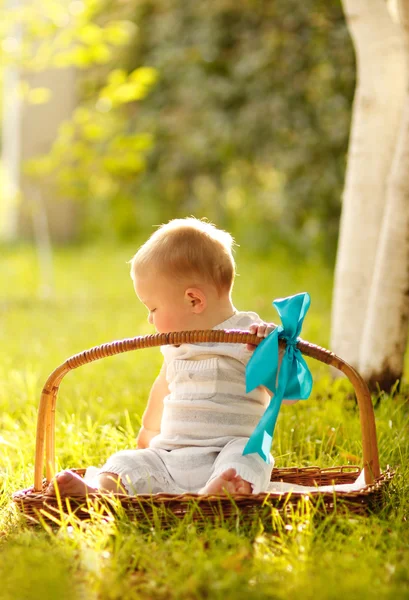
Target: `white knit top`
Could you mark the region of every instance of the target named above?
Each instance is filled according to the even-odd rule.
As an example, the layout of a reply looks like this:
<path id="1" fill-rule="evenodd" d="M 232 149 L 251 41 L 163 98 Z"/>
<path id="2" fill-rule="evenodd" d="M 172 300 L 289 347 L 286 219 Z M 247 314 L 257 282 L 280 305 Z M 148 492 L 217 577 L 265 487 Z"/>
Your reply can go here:
<path id="1" fill-rule="evenodd" d="M 161 426 L 161 433 L 152 440 L 150 446 L 167 450 L 190 447 L 215 448 L 222 448 L 233 438 L 250 436 L 264 412 L 270 398 L 264 389 L 258 388 L 247 394 L 245 390 L 245 367 L 252 354 L 244 344 L 210 343 L 201 344 L 183 344 L 179 346 L 165 346 L 161 348 L 167 368 L 167 377 L 170 393 L 164 400 L 164 408 Z M 230 318 L 213 328 L 247 330 L 252 323 L 262 323 L 260 317 L 255 312 L 237 312 Z"/>

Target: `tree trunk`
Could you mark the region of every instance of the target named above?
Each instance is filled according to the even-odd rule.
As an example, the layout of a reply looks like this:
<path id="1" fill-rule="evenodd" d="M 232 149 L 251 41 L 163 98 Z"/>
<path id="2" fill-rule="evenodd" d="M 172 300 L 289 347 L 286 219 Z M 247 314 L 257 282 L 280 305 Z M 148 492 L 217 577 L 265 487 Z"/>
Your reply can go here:
<path id="1" fill-rule="evenodd" d="M 4 70 L 3 86 L 9 92 L 4 95 L 3 117 L 2 130 L 2 144 L 3 148 L 2 159 L 2 171 L 1 178 L 3 182 L 3 188 L 1 196 L 0 219 L 0 240 L 7 242 L 15 240 L 17 236 L 18 230 L 19 196 L 20 164 L 19 156 L 20 158 L 19 137 L 15 135 L 20 125 L 20 101 L 18 91 L 18 73 L 16 69 L 9 67 Z"/>
<path id="2" fill-rule="evenodd" d="M 2 188 L 0 208 L 0 241 L 9 242 L 17 239 L 18 229 L 18 221 L 20 197 L 20 136 L 15 133 L 21 129 L 21 96 L 19 92 L 20 78 L 19 70 L 11 65 L 4 68 L 3 85 L 2 137 L 2 170 L 1 174 Z M 17 25 L 12 30 L 13 37 L 20 45 L 22 40 L 22 27 Z M 4 4 L 5 9 L 12 10 L 18 7 L 16 0 L 6 0 Z"/>
<path id="3" fill-rule="evenodd" d="M 385 189 L 401 118 L 405 89 L 405 69 L 403 37 L 398 24 L 393 21 L 384 0 L 342 0 L 344 11 L 355 48 L 357 65 L 357 87 L 354 100 L 347 166 L 334 285 L 331 342 L 331 349 L 355 367 L 359 367 L 360 346 L 379 237 L 384 208 Z"/>
<path id="4" fill-rule="evenodd" d="M 20 158 L 22 163 L 39 155 L 49 152 L 57 136 L 60 125 L 70 119 L 77 105 L 76 82 L 76 70 L 72 67 L 61 69 L 51 68 L 44 71 L 25 74 L 24 79 L 32 88 L 43 87 L 49 89 L 52 94 L 51 99 L 45 104 L 35 105 L 24 103 L 22 107 L 20 138 L 21 153 Z M 56 242 L 66 242 L 75 238 L 77 233 L 78 225 L 77 219 L 79 206 L 75 201 L 58 196 L 54 187 L 48 180 L 42 181 L 28 177 L 22 168 L 20 182 L 20 187 L 22 194 L 22 204 L 19 216 L 19 235 L 23 237 L 35 237 L 33 230 L 33 210 L 36 210 L 36 200 L 40 195 L 45 206 L 51 239 Z"/>
<path id="5" fill-rule="evenodd" d="M 386 193 L 386 203 L 371 290 L 361 349 L 360 364 L 360 371 L 374 389 L 377 383 L 382 390 L 389 390 L 402 375 L 404 356 L 408 338 L 409 310 L 409 92 L 407 88 L 404 106 L 404 110 Z M 399 0 L 398 7 L 401 27 L 406 45 L 406 74 L 405 83 L 409 82 L 409 0 Z"/>
<path id="6" fill-rule="evenodd" d="M 76 80 L 76 71 L 74 67 L 68 67 L 63 69 L 49 68 L 43 71 L 27 72 L 19 64 L 5 68 L 3 92 L 4 102 L 2 135 L 3 187 L 3 205 L 0 212 L 0 241 L 11 241 L 21 238 L 35 238 L 33 230 L 33 209 L 35 205 L 33 198 L 41 196 L 45 205 L 51 236 L 55 241 L 69 241 L 75 237 L 78 227 L 77 218 L 78 204 L 64 198 L 57 198 L 54 190 L 47 181 L 34 180 L 26 176 L 23 166 L 25 161 L 49 152 L 56 137 L 60 124 L 71 118 L 73 112 L 77 105 Z M 47 104 L 41 105 L 30 104 L 21 100 L 19 89 L 20 83 L 27 83 L 31 87 L 45 87 L 51 91 L 51 99 Z M 23 24 L 15 26 L 12 34 L 21 46 L 24 35 Z M 17 0 L 6 0 L 5 7 L 11 10 L 23 7 L 25 3 Z"/>

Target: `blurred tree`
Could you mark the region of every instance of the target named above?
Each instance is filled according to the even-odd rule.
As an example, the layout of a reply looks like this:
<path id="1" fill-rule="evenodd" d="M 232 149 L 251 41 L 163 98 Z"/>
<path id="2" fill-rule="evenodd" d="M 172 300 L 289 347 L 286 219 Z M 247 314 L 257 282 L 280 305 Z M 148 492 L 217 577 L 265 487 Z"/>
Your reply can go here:
<path id="1" fill-rule="evenodd" d="M 403 42 L 399 25 L 393 21 L 384 0 L 344 0 L 344 8 L 356 48 L 358 73 L 351 129 L 348 166 L 346 176 L 335 276 L 333 304 L 331 348 L 358 369 L 360 365 L 360 348 L 369 300 L 369 291 L 375 266 L 376 253 L 385 205 L 385 191 L 399 129 L 406 83 Z"/>
<path id="2" fill-rule="evenodd" d="M 393 158 L 385 189 L 385 209 L 383 215 L 375 266 L 369 296 L 369 307 L 366 317 L 363 338 L 366 342 L 361 347 L 360 365 L 364 375 L 372 387 L 379 387 L 389 391 L 397 380 L 401 381 L 404 368 L 404 357 L 408 341 L 409 309 L 409 176 L 408 170 L 409 158 L 409 93 L 408 89 L 409 75 L 409 2 L 405 0 L 397 0 L 399 22 L 404 45 L 405 71 L 401 76 L 406 83 L 399 130 L 393 154 Z"/>
<path id="3" fill-rule="evenodd" d="M 334 296 L 334 313 L 333 349 L 358 368 L 373 389 L 390 390 L 402 376 L 408 337 L 409 313 L 409 202 L 409 177 L 408 173 L 409 147 L 409 95 L 407 87 L 409 79 L 409 0 L 385 3 L 381 0 L 342 0 L 357 48 L 359 69 L 349 161 Z M 397 7 L 396 14 L 390 10 Z M 348 240 L 352 243 L 352 254 Z"/>
<path id="4" fill-rule="evenodd" d="M 139 68 L 127 73 L 115 66 L 117 50 L 129 41 L 134 24 L 121 18 L 115 10 L 104 16 L 105 1 L 97 0 L 76 0 L 67 4 L 61 0 L 28 0 L 21 2 L 10 0 L 0 10 L 1 63 L 5 70 L 3 134 L 3 180 L 0 217 L 0 238 L 7 241 L 33 236 L 38 250 L 40 278 L 39 294 L 45 297 L 53 292 L 52 258 L 50 239 L 68 241 L 78 229 L 77 208 L 81 209 L 81 224 L 92 221 L 89 206 L 99 204 L 98 222 L 103 222 L 100 197 L 108 196 L 119 200 L 118 205 L 122 206 L 128 180 L 133 179 L 144 169 L 144 155 L 151 144 L 150 134 L 129 132 L 124 106 L 142 99 L 156 80 L 156 72 L 151 68 Z M 104 70 L 105 84 L 90 99 L 76 93 L 78 74 L 96 66 Z M 78 96 L 84 98 L 77 108 Z M 82 201 L 74 206 L 76 198 Z"/>
<path id="5" fill-rule="evenodd" d="M 1 15 L 2 59 L 11 83 L 5 91 L 4 141 L 5 173 L 13 183 L 9 188 L 15 197 L 9 205 L 17 215 L 9 219 L 10 223 L 24 222 L 24 212 L 29 213 L 33 220 L 35 230 L 44 207 L 51 220 L 52 234 L 60 241 L 71 237 L 73 231 L 63 198 L 71 200 L 80 199 L 82 215 L 89 215 L 89 203 L 97 201 L 101 195 L 117 196 L 119 187 L 123 196 L 128 180 L 139 174 L 144 167 L 144 155 L 151 144 L 151 135 L 129 131 L 125 106 L 144 97 L 157 78 L 153 68 L 139 68 L 127 73 L 115 65 L 119 49 L 128 43 L 135 26 L 112 9 L 108 15 L 104 14 L 105 2 L 100 0 L 79 0 L 67 4 L 61 0 L 28 0 L 22 3 L 9 1 Z M 90 98 L 75 90 L 89 74 L 91 68 L 102 70 L 105 82 Z M 20 228 L 20 234 L 27 231 L 27 227 Z"/>
<path id="6" fill-rule="evenodd" d="M 205 2 L 190 0 L 140 0 L 135 5 L 134 20 L 138 27 L 132 50 L 128 55 L 128 70 L 140 63 L 154 66 L 161 74 L 160 81 L 147 102 L 137 108 L 135 115 L 138 126 L 153 132 L 156 142 L 147 164 L 147 170 L 138 183 L 135 193 L 138 203 L 153 201 L 148 218 L 157 222 L 176 215 L 202 214 L 239 232 L 242 242 L 264 249 L 275 239 L 292 241 L 297 233 L 301 248 L 318 243 L 333 259 L 339 214 L 339 201 L 343 179 L 354 78 L 354 56 L 339 0 L 280 0 L 270 1 L 256 0 Z"/>
<path id="7" fill-rule="evenodd" d="M 171 217 L 193 213 L 207 217 L 239 234 L 241 243 L 264 250 L 278 240 L 303 249 L 318 248 L 333 260 L 355 72 L 353 51 L 339 0 L 245 0 L 241 1 L 149 0 L 108 1 L 86 0 L 96 16 L 66 47 L 66 56 L 58 62 L 94 68 L 81 78 L 81 104 L 71 123 L 63 127 L 49 157 L 30 172 L 58 172 L 58 182 L 64 195 L 76 196 L 86 204 L 84 233 L 127 236 Z M 149 89 L 156 71 L 160 77 L 146 102 L 125 95 L 112 101 L 111 86 L 134 85 L 137 74 Z M 117 21 L 125 24 L 131 43 L 113 51 L 105 40 L 115 41 L 123 28 L 110 26 Z M 113 79 L 107 77 L 115 64 Z M 81 1 L 68 4 L 79 6 Z"/>

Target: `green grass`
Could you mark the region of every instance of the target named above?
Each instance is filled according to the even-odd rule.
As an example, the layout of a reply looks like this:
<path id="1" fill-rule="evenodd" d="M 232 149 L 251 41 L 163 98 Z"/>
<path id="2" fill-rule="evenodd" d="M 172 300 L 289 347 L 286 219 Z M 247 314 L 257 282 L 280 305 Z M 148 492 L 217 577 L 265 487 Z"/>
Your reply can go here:
<path id="1" fill-rule="evenodd" d="M 288 523 L 276 523 L 274 534 L 259 521 L 199 527 L 190 518 L 168 529 L 131 524 L 125 516 L 107 522 L 95 516 L 93 525 L 66 524 L 59 530 L 24 528 L 10 501 L 12 492 L 32 484 L 37 409 L 40 390 L 49 373 L 70 355 L 99 343 L 150 332 L 145 312 L 133 294 L 126 263 L 134 248 L 88 248 L 60 250 L 55 255 L 55 295 L 47 300 L 40 299 L 36 254 L 29 248 L 2 249 L 0 277 L 0 505 L 0 599 L 107 599 L 284 598 L 409 598 L 409 484 L 408 401 L 404 393 L 381 397 L 375 410 L 382 469 L 388 464 L 400 467 L 383 511 L 369 517 L 334 515 L 319 519 L 308 511 L 294 515 Z M 88 365 L 69 374 L 62 384 L 57 407 L 56 431 L 58 467 L 100 465 L 106 456 L 119 449 L 133 447 L 149 388 L 161 364 L 158 348 L 130 353 Z M 315 380 L 313 397 L 281 411 L 273 448 L 277 466 L 339 465 L 361 460 L 359 419 L 350 385 L 342 379 L 333 382 L 326 368 L 309 360 Z M 237 308 L 257 311 L 267 320 L 276 318 L 271 299 L 306 290 L 312 295 L 312 304 L 301 336 L 325 347 L 329 343 L 331 273 L 316 263 L 291 263 L 283 251 L 262 259 L 251 257 L 238 249 L 239 274 L 234 297 Z"/>

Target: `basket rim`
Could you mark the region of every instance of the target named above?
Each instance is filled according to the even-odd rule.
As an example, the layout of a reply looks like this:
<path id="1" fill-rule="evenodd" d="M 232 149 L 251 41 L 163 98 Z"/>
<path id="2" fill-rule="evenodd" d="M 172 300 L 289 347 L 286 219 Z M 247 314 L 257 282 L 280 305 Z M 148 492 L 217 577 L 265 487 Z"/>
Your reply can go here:
<path id="1" fill-rule="evenodd" d="M 257 494 L 236 494 L 230 495 L 202 494 L 187 492 L 180 494 L 173 494 L 161 492 L 154 494 L 139 494 L 132 496 L 121 493 L 106 493 L 96 492 L 83 495 L 65 495 L 60 497 L 80 502 L 86 502 L 86 499 L 105 499 L 114 498 L 130 504 L 149 501 L 153 502 L 172 501 L 205 501 L 218 502 L 230 499 L 258 503 L 271 497 L 285 497 L 289 496 L 302 497 L 308 496 L 325 497 L 350 498 L 366 497 L 390 482 L 397 471 L 388 467 L 371 483 L 358 490 L 345 491 L 297 490 L 283 492 L 275 491 L 261 492 Z M 35 491 L 33 486 L 14 492 L 12 496 L 13 501 L 26 504 L 40 500 L 51 503 L 56 501 L 56 496 L 47 494 L 43 491 L 48 483 L 48 479 L 44 478 L 42 491 Z M 280 471 L 295 472 L 309 471 L 313 470 L 322 473 L 329 471 L 333 472 L 344 473 L 344 469 L 356 468 L 361 473 L 361 468 L 353 465 L 343 465 L 339 467 L 322 468 L 318 467 L 292 467 L 276 469 Z M 83 474 L 87 469 L 84 468 L 71 468 L 74 472 Z"/>
<path id="2" fill-rule="evenodd" d="M 50 374 L 42 390 L 38 415 L 34 476 L 34 488 L 38 491 L 42 490 L 43 468 L 45 463 L 47 480 L 50 481 L 55 471 L 55 410 L 60 383 L 68 372 L 86 364 L 106 357 L 134 350 L 165 345 L 174 345 L 186 343 L 206 343 L 210 342 L 227 343 L 240 343 L 257 345 L 263 340 L 248 331 L 238 330 L 194 330 L 190 331 L 173 332 L 128 338 L 93 347 L 69 358 Z M 363 466 L 365 473 L 365 481 L 369 484 L 378 478 L 380 471 L 374 411 L 368 386 L 354 368 L 330 351 L 298 338 L 297 347 L 302 353 L 334 367 L 346 375 L 354 387 L 358 402 L 361 428 L 363 459 Z M 280 346 L 284 348 L 286 344 L 284 340 L 279 340 Z"/>

